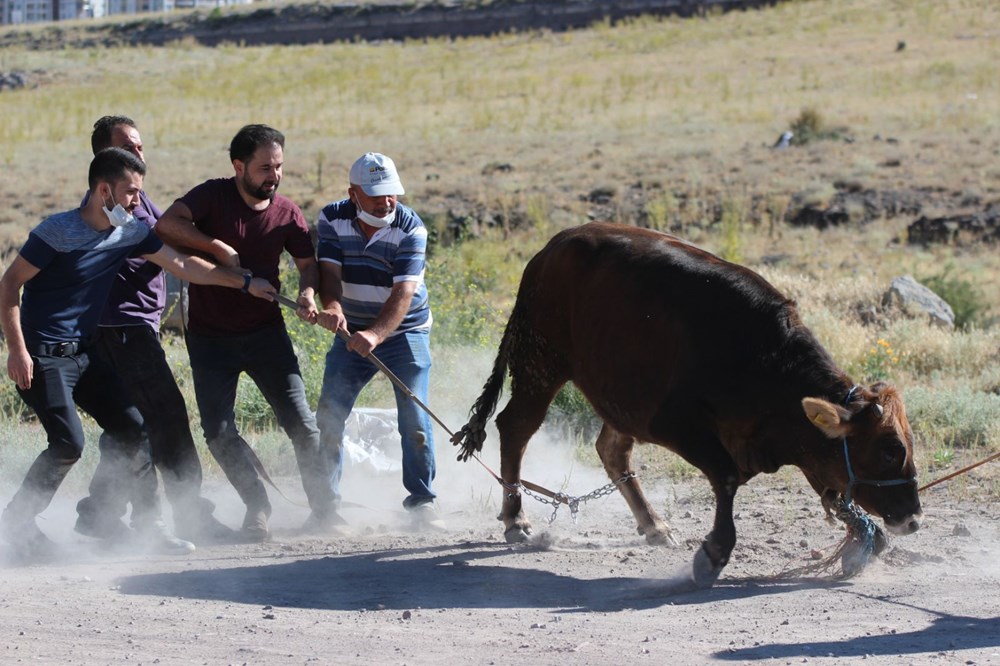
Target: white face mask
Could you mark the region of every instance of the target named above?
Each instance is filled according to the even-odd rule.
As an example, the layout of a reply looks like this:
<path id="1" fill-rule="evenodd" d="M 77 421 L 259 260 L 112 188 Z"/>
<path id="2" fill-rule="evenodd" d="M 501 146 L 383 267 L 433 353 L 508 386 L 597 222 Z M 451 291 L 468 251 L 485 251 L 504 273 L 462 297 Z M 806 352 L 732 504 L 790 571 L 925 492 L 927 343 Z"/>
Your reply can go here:
<path id="1" fill-rule="evenodd" d="M 395 209 L 384 217 L 378 217 L 363 210 L 359 202 L 355 199 L 355 204 L 357 212 L 357 217 L 363 222 L 375 228 L 383 228 L 392 223 L 395 217 Z"/>
<path id="2" fill-rule="evenodd" d="M 106 205 L 102 205 L 102 209 L 109 220 L 112 227 L 122 227 L 132 223 L 135 219 L 133 214 L 125 209 L 119 204 L 115 204 L 114 209 L 109 209 Z M 113 195 L 111 196 L 112 202 L 114 202 Z"/>

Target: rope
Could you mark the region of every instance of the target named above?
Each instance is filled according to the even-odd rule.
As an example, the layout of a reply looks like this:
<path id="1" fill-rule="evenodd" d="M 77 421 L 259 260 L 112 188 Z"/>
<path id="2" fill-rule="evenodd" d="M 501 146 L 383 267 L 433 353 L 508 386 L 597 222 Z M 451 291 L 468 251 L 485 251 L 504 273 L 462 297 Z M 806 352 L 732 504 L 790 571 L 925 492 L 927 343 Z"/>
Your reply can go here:
<path id="1" fill-rule="evenodd" d="M 838 502 L 836 517 L 845 523 L 848 532 L 831 555 L 818 562 L 801 566 L 790 570 L 785 569 L 776 576 L 780 578 L 788 578 L 811 574 L 824 573 L 830 570 L 839 559 L 841 563 L 841 572 L 835 575 L 835 579 L 847 579 L 859 573 L 866 567 L 872 556 L 878 556 L 888 544 L 886 535 L 871 518 L 852 502 L 843 497 Z M 987 463 L 1000 458 L 1000 451 L 979 461 L 926 484 L 918 488 L 918 493 L 942 483 Z"/>
<path id="2" fill-rule="evenodd" d="M 829 572 L 839 560 L 841 565 L 841 570 L 833 576 L 838 580 L 845 580 L 858 574 L 866 567 L 871 558 L 882 553 L 887 545 L 887 539 L 880 527 L 859 507 L 853 502 L 841 497 L 835 514 L 838 519 L 845 523 L 847 533 L 837 546 L 832 554 L 819 561 L 792 569 L 783 569 L 776 577 L 782 579 Z"/>
<path id="3" fill-rule="evenodd" d="M 997 452 L 978 462 L 967 466 L 918 488 L 918 493 L 923 491 L 953 478 L 991 461 L 1000 458 L 1000 452 Z"/>
<path id="4" fill-rule="evenodd" d="M 473 451 L 468 440 L 470 439 L 478 444 L 478 449 L 482 449 L 482 442 L 486 439 L 485 425 L 472 420 L 456 434 L 425 404 L 372 352 L 367 357 L 390 382 L 433 419 L 449 436 L 454 444 L 466 437 L 466 442 L 463 446 L 463 453 L 459 455 L 459 460 L 466 460 L 470 457 L 474 458 L 510 493 L 519 493 L 522 487 L 548 497 L 556 502 L 556 507 L 560 503 L 570 504 L 571 498 L 560 493 L 556 493 L 543 487 L 521 479 L 520 484 L 508 484 L 482 461 Z M 273 297 L 279 304 L 296 311 L 300 306 L 296 301 L 280 294 L 274 294 Z M 270 479 L 261 464 L 259 470 L 272 486 L 287 499 Z M 350 336 L 344 329 L 338 329 L 335 334 L 346 342 Z M 604 492 L 604 487 L 579 499 L 585 501 L 596 493 Z M 616 486 L 631 476 L 627 475 L 611 485 Z M 550 502 L 536 498 L 546 503 Z"/>

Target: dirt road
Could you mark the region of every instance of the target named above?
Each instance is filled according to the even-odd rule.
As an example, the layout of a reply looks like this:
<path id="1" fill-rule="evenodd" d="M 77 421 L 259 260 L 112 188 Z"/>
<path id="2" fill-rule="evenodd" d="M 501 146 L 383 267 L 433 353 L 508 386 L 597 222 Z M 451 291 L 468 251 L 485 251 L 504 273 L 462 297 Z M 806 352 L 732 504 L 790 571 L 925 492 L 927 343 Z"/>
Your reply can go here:
<path id="1" fill-rule="evenodd" d="M 676 530 L 681 547 L 650 547 L 638 536 L 624 502 L 616 495 L 585 504 L 575 525 L 564 508 L 551 526 L 545 522 L 552 508 L 533 502 L 527 505 L 537 528 L 531 545 L 507 546 L 495 519 L 497 494 L 486 480 L 441 496 L 449 530 L 441 535 L 412 533 L 396 505 L 396 479 L 379 492 L 381 506 L 345 510 L 352 524 L 349 534 L 315 539 L 294 533 L 305 511 L 276 501 L 276 515 L 283 515 L 272 543 L 250 546 L 207 546 L 184 558 L 99 551 L 92 542 L 72 533 L 72 501 L 61 498 L 39 524 L 66 548 L 64 559 L 50 564 L 0 569 L 0 662 L 70 664 L 635 664 L 745 663 L 771 659 L 775 663 L 1000 664 L 1000 507 L 951 501 L 947 488 L 926 497 L 924 528 L 915 535 L 894 538 L 885 557 L 848 582 L 813 577 L 785 580 L 773 577 L 787 565 L 807 561 L 811 549 L 829 549 L 841 537 L 839 529 L 825 523 L 819 503 L 795 469 L 753 482 L 737 496 L 739 541 L 732 560 L 714 589 L 672 594 L 712 518 L 712 506 L 706 483 L 659 484 L 649 494 Z M 223 519 L 235 525 L 242 516 L 229 487 L 211 488 Z M 603 482 L 599 471 L 576 469 L 571 490 L 590 491 L 590 482 Z M 373 481 L 355 476 L 355 497 Z"/>

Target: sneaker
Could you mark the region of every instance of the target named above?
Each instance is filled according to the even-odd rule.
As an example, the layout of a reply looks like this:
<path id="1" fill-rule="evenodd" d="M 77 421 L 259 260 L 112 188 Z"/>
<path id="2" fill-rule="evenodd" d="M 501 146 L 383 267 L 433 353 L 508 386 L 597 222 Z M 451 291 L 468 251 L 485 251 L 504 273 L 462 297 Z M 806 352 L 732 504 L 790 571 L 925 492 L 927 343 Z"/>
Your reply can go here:
<path id="1" fill-rule="evenodd" d="M 447 527 L 445 523 L 440 517 L 436 501 L 431 501 L 419 504 L 409 509 L 412 520 L 412 525 L 415 530 L 422 531 L 446 531 Z"/>
<path id="2" fill-rule="evenodd" d="M 7 544 L 10 558 L 13 563 L 28 563 L 50 561 L 56 558 L 60 551 L 59 547 L 44 534 L 38 527 L 34 519 L 20 525 L 12 524 L 5 520 L 0 521 L 0 540 Z"/>
<path id="3" fill-rule="evenodd" d="M 335 509 L 323 514 L 318 514 L 314 511 L 310 513 L 300 530 L 302 533 L 318 535 L 327 534 L 341 534 L 345 532 L 344 528 L 348 523 Z"/>
<path id="4" fill-rule="evenodd" d="M 269 540 L 270 536 L 270 532 L 268 526 L 268 521 L 271 511 L 270 505 L 260 508 L 248 507 L 243 523 L 241 531 L 241 535 L 245 541 L 257 543 Z"/>
<path id="5" fill-rule="evenodd" d="M 179 538 L 172 534 L 163 522 L 158 520 L 150 524 L 137 528 L 136 533 L 140 543 L 151 552 L 167 555 L 184 555 L 192 553 L 196 548 L 194 544 L 189 541 Z"/>
<path id="6" fill-rule="evenodd" d="M 81 512 L 78 516 L 74 526 L 75 531 L 85 536 L 117 543 L 125 543 L 131 539 L 133 532 L 120 518 L 104 519 L 98 518 L 96 514 L 89 512 Z"/>
<path id="7" fill-rule="evenodd" d="M 231 544 L 240 541 L 237 531 L 232 529 L 219 521 L 212 514 L 208 513 L 200 516 L 185 526 L 177 525 L 177 536 L 190 541 L 201 544 Z"/>

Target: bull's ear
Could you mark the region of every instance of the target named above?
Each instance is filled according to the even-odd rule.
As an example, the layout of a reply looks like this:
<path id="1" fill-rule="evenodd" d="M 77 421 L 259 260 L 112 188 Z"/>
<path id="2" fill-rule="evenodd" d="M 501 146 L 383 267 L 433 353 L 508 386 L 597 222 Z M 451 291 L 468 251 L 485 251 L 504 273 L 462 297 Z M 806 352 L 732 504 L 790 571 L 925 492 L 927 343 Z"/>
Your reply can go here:
<path id="1" fill-rule="evenodd" d="M 802 400 L 802 407 L 809 421 L 827 437 L 831 439 L 846 437 L 850 428 L 849 420 L 851 415 L 849 411 L 840 406 L 818 398 L 807 397 Z"/>

